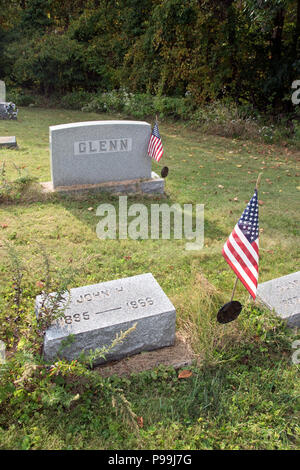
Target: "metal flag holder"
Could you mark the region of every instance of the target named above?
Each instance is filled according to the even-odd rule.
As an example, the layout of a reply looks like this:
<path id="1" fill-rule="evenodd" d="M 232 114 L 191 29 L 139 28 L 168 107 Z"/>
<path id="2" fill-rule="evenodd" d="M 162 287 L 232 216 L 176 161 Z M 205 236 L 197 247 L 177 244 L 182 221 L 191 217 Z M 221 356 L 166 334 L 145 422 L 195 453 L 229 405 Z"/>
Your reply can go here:
<path id="1" fill-rule="evenodd" d="M 238 280 L 238 277 L 236 277 L 231 297 L 231 300 L 222 306 L 219 310 L 217 316 L 217 321 L 222 324 L 225 324 L 235 320 L 238 317 L 242 310 L 243 306 L 240 302 L 236 301 L 233 300 Z M 261 172 L 258 176 L 256 184 L 256 190 L 258 190 L 262 173 Z"/>
<path id="2" fill-rule="evenodd" d="M 161 173 L 162 178 L 166 178 L 167 177 L 169 172 L 169 168 L 166 166 L 162 168 Z"/>

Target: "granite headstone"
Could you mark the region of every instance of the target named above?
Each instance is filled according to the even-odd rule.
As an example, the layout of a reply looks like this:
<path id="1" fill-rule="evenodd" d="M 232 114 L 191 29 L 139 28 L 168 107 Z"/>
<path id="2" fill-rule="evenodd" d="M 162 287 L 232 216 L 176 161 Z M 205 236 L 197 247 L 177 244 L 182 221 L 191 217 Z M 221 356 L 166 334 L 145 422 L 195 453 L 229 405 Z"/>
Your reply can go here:
<path id="1" fill-rule="evenodd" d="M 74 190 L 97 189 L 96 185 L 100 185 L 100 189 L 122 192 L 135 190 L 137 185 L 142 192 L 163 192 L 164 181 L 151 171 L 152 160 L 147 154 L 147 150 L 151 131 L 151 127 L 149 123 L 138 121 L 93 121 L 50 126 L 50 154 L 52 183 L 43 183 L 45 190 L 69 191 Z"/>
<path id="2" fill-rule="evenodd" d="M 175 338 L 175 328 L 176 310 L 151 273 L 135 276 L 82 287 L 70 289 L 70 298 L 65 300 L 63 317 L 50 327 L 46 332 L 44 340 L 44 353 L 46 360 L 52 361 L 59 354 L 68 360 L 77 359 L 81 352 L 87 352 L 110 345 L 115 338 L 121 331 L 125 332 L 137 322 L 136 328 L 126 338 L 122 344 L 118 344 L 107 356 L 105 360 L 118 360 L 124 357 L 143 351 L 147 351 L 173 345 Z M 60 353 L 62 341 L 72 334 L 75 341 Z M 39 315 L 42 299 L 41 295 L 36 298 L 36 314 Z M 95 364 L 106 362 L 100 358 Z"/>
<path id="3" fill-rule="evenodd" d="M 258 285 L 257 294 L 257 299 L 268 308 L 275 311 L 277 315 L 287 322 L 287 325 L 293 327 L 300 326 L 300 271 L 265 282 Z"/>
<path id="4" fill-rule="evenodd" d="M 0 364 L 3 363 L 5 363 L 6 355 L 6 346 L 4 342 L 0 340 Z"/>
<path id="5" fill-rule="evenodd" d="M 6 89 L 5 82 L 1 80 L 0 81 L 0 102 L 5 102 L 6 100 Z"/>

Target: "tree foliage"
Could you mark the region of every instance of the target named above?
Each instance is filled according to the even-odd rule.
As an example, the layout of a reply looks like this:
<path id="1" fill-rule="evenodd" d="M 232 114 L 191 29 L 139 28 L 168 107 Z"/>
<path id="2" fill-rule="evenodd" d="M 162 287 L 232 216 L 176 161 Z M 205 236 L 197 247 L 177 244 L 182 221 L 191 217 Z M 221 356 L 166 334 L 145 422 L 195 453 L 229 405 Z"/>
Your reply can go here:
<path id="1" fill-rule="evenodd" d="M 185 0 L 64 0 L 12 0 L 7 7 L 5 0 L 0 0 L 0 77 L 15 86 L 31 88 L 47 94 L 55 92 L 61 94 L 79 89 L 90 91 L 105 91 L 124 87 L 130 91 L 147 92 L 172 96 L 184 96 L 187 92 L 192 94 L 196 102 L 203 103 L 218 99 L 231 99 L 237 102 L 248 102 L 260 109 L 288 110 L 291 105 L 289 99 L 292 81 L 300 77 L 300 0 Z"/>

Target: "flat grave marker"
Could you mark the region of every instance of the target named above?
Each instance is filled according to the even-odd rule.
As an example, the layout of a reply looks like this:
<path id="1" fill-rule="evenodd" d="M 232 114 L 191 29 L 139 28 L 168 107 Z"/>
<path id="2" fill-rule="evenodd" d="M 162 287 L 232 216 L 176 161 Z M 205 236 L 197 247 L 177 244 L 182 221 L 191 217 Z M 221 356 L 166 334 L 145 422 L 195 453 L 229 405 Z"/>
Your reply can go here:
<path id="1" fill-rule="evenodd" d="M 71 334 L 74 335 L 75 341 L 60 354 L 68 360 L 76 359 L 82 351 L 87 352 L 110 345 L 120 331 L 124 332 L 137 323 L 136 329 L 127 336 L 122 344 L 118 344 L 104 359 L 95 360 L 95 365 L 111 360 L 117 360 L 129 355 L 173 345 L 175 340 L 175 328 L 176 312 L 174 307 L 151 273 L 135 276 L 77 288 L 71 289 L 69 303 L 66 298 L 64 316 L 47 330 L 44 339 L 44 353 L 46 360 L 50 361 L 56 358 L 61 348 L 61 342 Z M 42 295 L 36 297 L 36 314 L 38 315 L 42 300 Z"/>
<path id="2" fill-rule="evenodd" d="M 16 137 L 14 136 L 7 136 L 1 137 L 0 135 L 0 148 L 15 148 L 19 147 L 17 146 Z"/>
<path id="3" fill-rule="evenodd" d="M 271 310 L 275 310 L 276 314 L 286 321 L 288 326 L 293 327 L 300 326 L 300 271 L 265 282 L 258 285 L 257 294 L 257 299 L 268 308 Z"/>

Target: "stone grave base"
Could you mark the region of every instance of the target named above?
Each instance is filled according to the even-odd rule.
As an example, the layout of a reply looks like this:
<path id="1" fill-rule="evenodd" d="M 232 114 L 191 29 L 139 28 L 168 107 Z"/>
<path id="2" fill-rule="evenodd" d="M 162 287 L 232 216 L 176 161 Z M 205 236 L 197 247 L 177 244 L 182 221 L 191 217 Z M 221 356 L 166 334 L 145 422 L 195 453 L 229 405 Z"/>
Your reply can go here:
<path id="1" fill-rule="evenodd" d="M 173 367 L 177 369 L 191 365 L 193 361 L 197 359 L 190 346 L 186 340 L 177 333 L 176 335 L 175 344 L 172 346 L 162 348 L 152 351 L 144 352 L 124 358 L 118 361 L 112 361 L 94 368 L 101 376 L 106 377 L 113 375 L 124 376 L 128 376 L 133 373 L 138 373 L 146 370 L 150 370 L 162 365 L 168 367 Z"/>
<path id="2" fill-rule="evenodd" d="M 286 322 L 288 327 L 300 327 L 300 271 L 267 281 L 258 285 L 257 292 L 257 301 L 262 304 L 270 310 L 274 310 L 279 317 Z"/>
<path id="3" fill-rule="evenodd" d="M 42 189 L 44 193 L 70 193 L 74 192 L 99 191 L 107 191 L 115 193 L 139 193 L 160 194 L 164 194 L 164 179 L 158 176 L 155 172 L 151 172 L 151 179 L 142 179 L 119 181 L 108 182 L 96 184 L 92 184 L 68 186 L 61 186 L 54 188 L 52 182 L 45 182 L 41 183 Z"/>
<path id="4" fill-rule="evenodd" d="M 4 137 L 0 137 L 0 148 L 18 148 L 15 136 L 6 136 Z"/>

